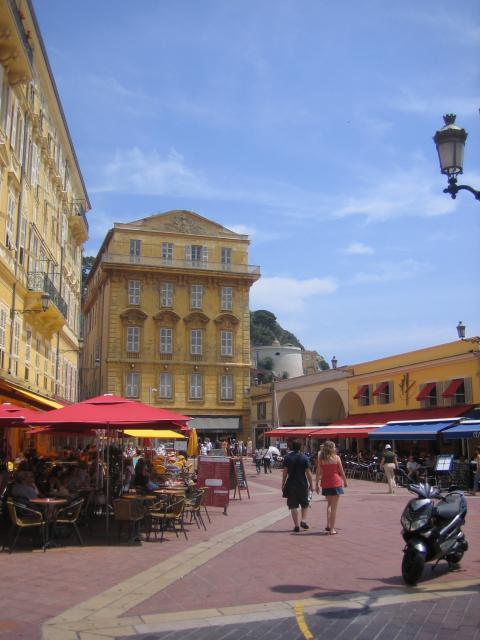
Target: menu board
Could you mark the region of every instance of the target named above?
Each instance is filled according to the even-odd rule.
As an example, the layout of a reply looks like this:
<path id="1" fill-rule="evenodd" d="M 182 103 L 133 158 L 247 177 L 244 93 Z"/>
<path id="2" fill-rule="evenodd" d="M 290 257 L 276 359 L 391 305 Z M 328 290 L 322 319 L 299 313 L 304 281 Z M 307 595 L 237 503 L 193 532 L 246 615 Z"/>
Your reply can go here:
<path id="1" fill-rule="evenodd" d="M 242 499 L 241 491 L 246 489 L 249 499 L 250 497 L 249 490 L 247 481 L 245 471 L 244 463 L 242 458 L 231 458 L 231 461 L 230 488 L 234 488 L 234 498 L 238 490 L 240 499 Z"/>
<path id="2" fill-rule="evenodd" d="M 214 506 L 223 507 L 225 514 L 229 503 L 230 464 L 231 466 L 230 458 L 226 457 L 201 456 L 198 458 L 197 475 L 197 486 L 207 488 L 206 498 L 205 502 L 207 506 Z"/>

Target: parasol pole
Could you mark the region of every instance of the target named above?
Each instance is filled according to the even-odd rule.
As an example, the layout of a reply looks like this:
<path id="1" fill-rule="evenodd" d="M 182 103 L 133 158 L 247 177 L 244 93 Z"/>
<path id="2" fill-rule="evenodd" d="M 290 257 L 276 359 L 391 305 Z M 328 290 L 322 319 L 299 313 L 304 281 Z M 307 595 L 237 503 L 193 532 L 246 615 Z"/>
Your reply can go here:
<path id="1" fill-rule="evenodd" d="M 109 443 L 109 439 L 110 431 L 108 423 L 107 426 L 107 430 L 106 447 L 107 445 L 106 458 L 107 461 L 106 466 L 106 530 L 107 540 L 109 537 L 109 507 L 110 507 L 109 503 L 110 487 L 110 458 Z"/>

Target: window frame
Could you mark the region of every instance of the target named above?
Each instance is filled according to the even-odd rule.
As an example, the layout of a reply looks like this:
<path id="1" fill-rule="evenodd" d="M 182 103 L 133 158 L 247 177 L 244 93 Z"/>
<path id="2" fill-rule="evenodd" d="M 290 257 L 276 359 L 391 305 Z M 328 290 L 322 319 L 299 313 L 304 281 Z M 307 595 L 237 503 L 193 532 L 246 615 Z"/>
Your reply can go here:
<path id="1" fill-rule="evenodd" d="M 190 329 L 189 342 L 189 351 L 190 355 L 195 356 L 199 356 L 203 355 L 203 329 L 194 328 Z"/>
<path id="2" fill-rule="evenodd" d="M 220 307 L 222 311 L 231 311 L 233 308 L 233 287 L 229 286 L 222 286 L 220 293 Z"/>
<path id="3" fill-rule="evenodd" d="M 233 374 L 229 373 L 222 373 L 220 376 L 220 401 L 234 401 L 234 383 Z"/>
<path id="4" fill-rule="evenodd" d="M 126 353 L 140 353 L 141 327 L 137 325 L 128 325 L 126 328 Z M 134 347 L 137 346 L 137 348 Z"/>
<path id="5" fill-rule="evenodd" d="M 171 355 L 173 352 L 173 327 L 160 327 L 159 338 L 159 351 L 161 355 Z"/>
<path id="6" fill-rule="evenodd" d="M 159 386 L 158 388 L 159 398 L 163 400 L 166 399 L 173 399 L 173 378 L 172 373 L 168 372 L 160 373 L 159 380 Z M 164 382 L 167 378 L 169 382 Z"/>
<path id="7" fill-rule="evenodd" d="M 192 284 L 190 287 L 190 308 L 197 310 L 203 308 L 204 286 L 201 284 Z"/>
<path id="8" fill-rule="evenodd" d="M 125 375 L 125 398 L 139 398 L 140 394 L 140 372 L 127 372 Z M 134 392 L 136 388 L 136 393 Z"/>
<path id="9" fill-rule="evenodd" d="M 140 304 L 141 284 L 140 280 L 128 280 L 128 304 L 131 305 L 139 306 Z"/>
<path id="10" fill-rule="evenodd" d="M 203 400 L 203 374 L 199 372 L 193 372 L 189 374 L 189 400 Z"/>

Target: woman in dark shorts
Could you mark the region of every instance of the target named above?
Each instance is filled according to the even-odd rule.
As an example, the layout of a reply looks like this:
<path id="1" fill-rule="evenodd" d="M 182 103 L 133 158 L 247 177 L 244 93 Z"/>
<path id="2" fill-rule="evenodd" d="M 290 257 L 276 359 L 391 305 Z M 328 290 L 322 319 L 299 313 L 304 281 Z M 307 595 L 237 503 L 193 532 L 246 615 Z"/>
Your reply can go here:
<path id="1" fill-rule="evenodd" d="M 322 488 L 322 495 L 326 497 L 327 503 L 327 522 L 326 531 L 331 535 L 335 535 L 337 532 L 335 528 L 336 514 L 339 499 L 340 495 L 344 493 L 344 487 L 347 487 L 347 481 L 340 458 L 336 453 L 335 443 L 331 441 L 326 441 L 322 446 L 318 456 L 316 475 L 316 492 L 320 493 L 320 484 Z"/>

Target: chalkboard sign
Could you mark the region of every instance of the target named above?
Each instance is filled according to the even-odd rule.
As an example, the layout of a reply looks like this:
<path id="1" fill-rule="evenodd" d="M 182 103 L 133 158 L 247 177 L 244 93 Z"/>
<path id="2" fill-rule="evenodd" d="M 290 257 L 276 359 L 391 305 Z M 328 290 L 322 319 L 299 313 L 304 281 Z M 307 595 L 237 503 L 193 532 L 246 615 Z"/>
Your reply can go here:
<path id="1" fill-rule="evenodd" d="M 231 476 L 233 480 L 234 499 L 238 488 L 239 498 L 242 499 L 241 491 L 246 489 L 249 499 L 250 497 L 249 490 L 242 458 L 231 458 Z"/>

